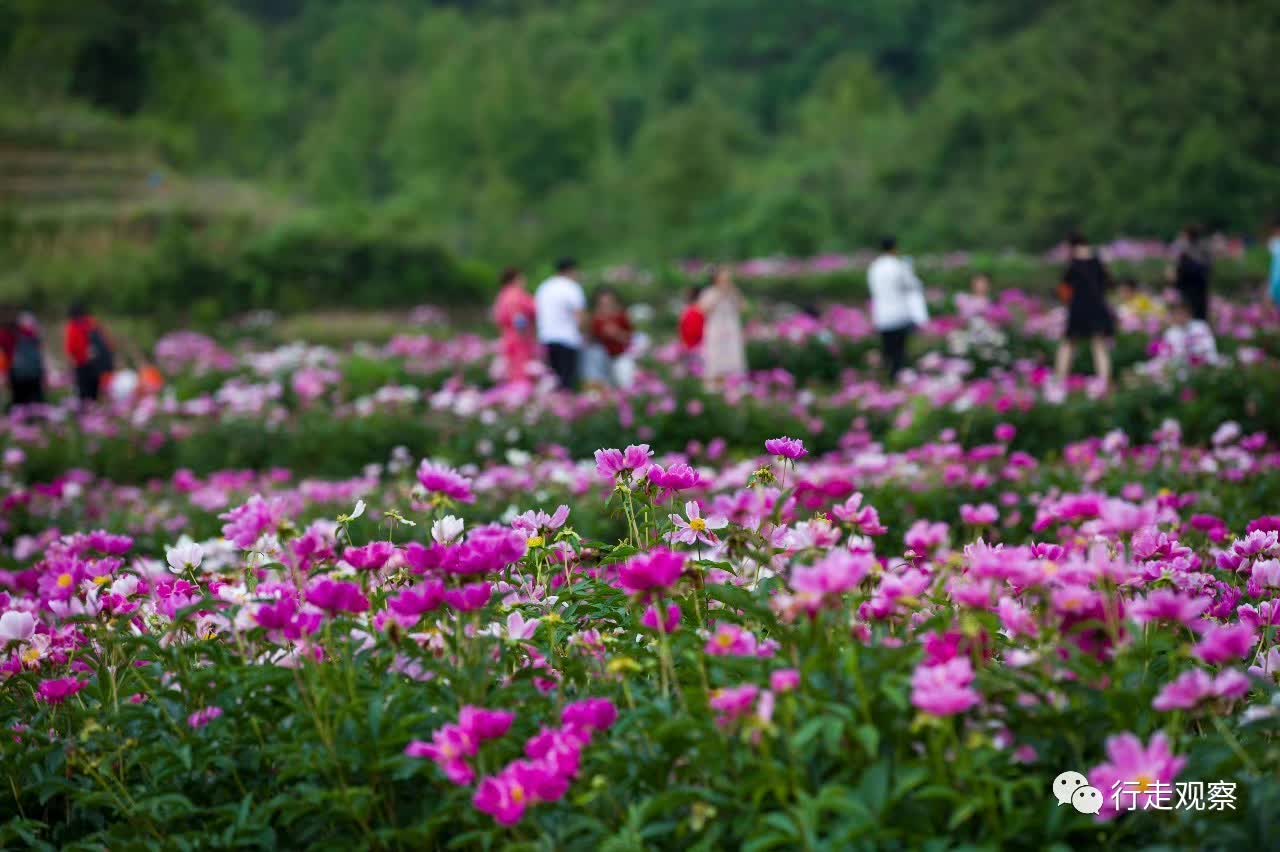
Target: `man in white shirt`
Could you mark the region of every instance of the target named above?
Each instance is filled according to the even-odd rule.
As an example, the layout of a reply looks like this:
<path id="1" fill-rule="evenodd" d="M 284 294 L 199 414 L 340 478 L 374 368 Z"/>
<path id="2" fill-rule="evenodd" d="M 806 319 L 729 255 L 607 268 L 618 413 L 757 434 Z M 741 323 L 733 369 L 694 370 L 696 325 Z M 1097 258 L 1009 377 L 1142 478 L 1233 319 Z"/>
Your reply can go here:
<path id="1" fill-rule="evenodd" d="M 566 258 L 557 263 L 557 273 L 540 284 L 535 293 L 537 340 L 545 347 L 549 366 L 559 379 L 560 388 L 570 390 L 576 389 L 578 382 L 580 355 L 583 344 L 582 321 L 586 306 L 585 292 L 577 281 L 577 266 L 574 260 Z"/>
<path id="2" fill-rule="evenodd" d="M 881 334 L 883 356 L 893 381 L 906 366 L 908 337 L 915 327 L 924 325 L 929 320 L 922 284 L 909 263 L 897 255 L 896 238 L 888 237 L 882 241 L 880 254 L 868 269 L 868 281 L 871 293 L 871 317 L 873 325 Z"/>

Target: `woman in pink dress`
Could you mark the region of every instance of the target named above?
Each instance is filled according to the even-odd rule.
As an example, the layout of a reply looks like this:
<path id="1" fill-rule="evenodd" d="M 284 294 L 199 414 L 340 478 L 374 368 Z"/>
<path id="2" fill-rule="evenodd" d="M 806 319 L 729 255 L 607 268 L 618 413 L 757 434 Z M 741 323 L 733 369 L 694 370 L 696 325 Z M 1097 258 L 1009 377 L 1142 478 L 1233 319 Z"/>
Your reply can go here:
<path id="1" fill-rule="evenodd" d="M 529 365 L 536 355 L 536 339 L 534 322 L 536 313 L 535 302 L 532 296 L 525 288 L 526 282 L 522 272 L 513 268 L 507 268 L 501 278 L 502 288 L 497 298 L 494 309 L 494 319 L 501 332 L 500 349 L 504 365 L 504 380 L 509 383 L 524 383 L 530 381 L 528 370 Z"/>

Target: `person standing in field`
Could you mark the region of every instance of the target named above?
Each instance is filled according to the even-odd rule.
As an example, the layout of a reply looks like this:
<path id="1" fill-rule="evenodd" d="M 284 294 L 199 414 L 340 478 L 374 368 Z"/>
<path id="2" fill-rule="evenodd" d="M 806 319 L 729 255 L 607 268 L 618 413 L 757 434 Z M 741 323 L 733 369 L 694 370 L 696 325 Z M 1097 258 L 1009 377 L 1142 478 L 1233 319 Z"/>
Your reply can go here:
<path id="1" fill-rule="evenodd" d="M 1173 278 L 1182 302 L 1190 312 L 1193 318 L 1207 323 L 1209 318 L 1209 289 L 1212 266 L 1211 253 L 1199 227 L 1191 224 L 1183 229 L 1177 242 L 1177 255 Z"/>
<path id="2" fill-rule="evenodd" d="M 545 347 L 548 364 L 557 377 L 560 389 L 577 390 L 583 341 L 582 323 L 587 304 L 584 291 L 577 279 L 577 263 L 566 257 L 557 264 L 557 273 L 540 284 L 535 294 L 537 340 Z"/>
<path id="3" fill-rule="evenodd" d="M 898 255 L 896 237 L 887 237 L 881 241 L 881 253 L 868 268 L 868 282 L 871 295 L 871 312 L 872 324 L 881 335 L 882 353 L 891 381 L 896 381 L 900 373 L 906 368 L 909 336 L 918 327 L 928 322 L 928 315 L 922 284 L 909 262 Z"/>
<path id="4" fill-rule="evenodd" d="M 595 294 L 595 304 L 589 323 L 591 341 L 584 353 L 584 375 L 589 383 L 620 388 L 629 386 L 634 376 L 634 363 L 628 355 L 633 340 L 634 332 L 629 316 L 617 293 L 609 288 L 604 288 Z"/>
<path id="5" fill-rule="evenodd" d="M 24 311 L 18 314 L 15 322 L 11 325 L 11 351 L 7 359 L 7 370 L 11 393 L 10 404 L 12 408 L 45 402 L 45 367 L 42 336 L 37 322 L 33 314 Z"/>
<path id="6" fill-rule="evenodd" d="M 1094 370 L 1104 391 L 1110 386 L 1111 364 L 1108 342 L 1115 332 L 1114 318 L 1106 299 L 1106 292 L 1110 285 L 1109 274 L 1096 252 L 1077 231 L 1068 236 L 1069 261 L 1060 285 L 1060 296 L 1067 305 L 1068 312 L 1064 335 L 1057 352 L 1055 368 L 1059 385 L 1065 387 L 1074 354 L 1074 344 L 1079 341 L 1089 341 L 1091 348 Z"/>
<path id="7" fill-rule="evenodd" d="M 78 397 L 83 402 L 98 400 L 103 383 L 107 380 L 114 367 L 114 356 L 98 323 L 81 303 L 73 303 L 69 311 L 64 338 L 65 352 L 73 367 Z"/>
<path id="8" fill-rule="evenodd" d="M 500 347 L 503 363 L 503 381 L 514 384 L 526 384 L 529 380 L 529 366 L 535 356 L 537 344 L 535 326 L 536 307 L 534 297 L 527 291 L 525 277 L 518 269 L 508 268 L 501 276 L 501 289 L 494 306 L 494 319 L 501 332 Z"/>
<path id="9" fill-rule="evenodd" d="M 704 376 L 708 383 L 717 383 L 728 377 L 746 373 L 746 358 L 741 316 L 743 297 L 733 281 L 731 272 L 727 266 L 720 266 L 713 274 L 710 286 L 706 287 L 699 297 L 697 305 L 704 317 L 702 348 Z"/>

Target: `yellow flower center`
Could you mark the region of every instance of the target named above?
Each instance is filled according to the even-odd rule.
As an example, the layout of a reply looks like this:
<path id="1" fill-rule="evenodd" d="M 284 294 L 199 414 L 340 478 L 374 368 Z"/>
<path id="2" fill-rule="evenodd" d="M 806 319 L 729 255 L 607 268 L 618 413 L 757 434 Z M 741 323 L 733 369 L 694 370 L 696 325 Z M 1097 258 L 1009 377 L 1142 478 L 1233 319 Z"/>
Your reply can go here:
<path id="1" fill-rule="evenodd" d="M 57 585 L 61 588 L 68 588 L 72 586 L 74 579 L 70 573 L 64 573 L 57 578 Z"/>
<path id="2" fill-rule="evenodd" d="M 442 747 L 441 751 L 444 757 L 448 760 L 452 760 L 456 755 L 456 750 L 450 745 L 446 745 Z"/>
<path id="3" fill-rule="evenodd" d="M 521 785 L 513 785 L 511 792 L 512 799 L 518 804 L 523 802 L 525 798 L 525 793 Z"/>
<path id="4" fill-rule="evenodd" d="M 1046 575 L 1051 577 L 1056 575 L 1060 569 L 1056 562 L 1048 561 L 1044 563 L 1044 572 Z"/>
<path id="5" fill-rule="evenodd" d="M 701 518 L 695 518 L 690 520 L 689 525 L 692 530 L 696 532 L 702 532 L 706 531 L 707 527 L 706 521 Z"/>
<path id="6" fill-rule="evenodd" d="M 1147 775 L 1139 775 L 1136 780 L 1138 787 L 1138 793 L 1148 793 L 1154 784 L 1154 779 Z"/>
<path id="7" fill-rule="evenodd" d="M 33 664 L 38 661 L 41 655 L 39 650 L 36 648 L 30 648 L 22 654 L 21 657 L 23 663 L 29 665 Z"/>
<path id="8" fill-rule="evenodd" d="M 530 537 L 527 541 L 528 548 L 538 548 L 544 546 L 545 540 L 543 536 L 537 535 Z"/>
<path id="9" fill-rule="evenodd" d="M 721 634 L 716 637 L 716 640 L 720 647 L 727 649 L 733 645 L 734 639 L 730 634 Z"/>
<path id="10" fill-rule="evenodd" d="M 111 582 L 111 577 L 108 575 L 101 575 L 94 578 L 94 583 L 98 586 L 102 586 L 107 584 Z"/>

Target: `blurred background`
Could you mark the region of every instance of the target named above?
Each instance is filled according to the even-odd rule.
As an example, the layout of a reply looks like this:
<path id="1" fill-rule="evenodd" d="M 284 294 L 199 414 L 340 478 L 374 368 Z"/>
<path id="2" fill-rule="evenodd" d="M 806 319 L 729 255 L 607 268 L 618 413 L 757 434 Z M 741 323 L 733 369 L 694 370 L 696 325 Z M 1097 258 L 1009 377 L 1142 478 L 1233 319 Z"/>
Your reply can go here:
<path id="1" fill-rule="evenodd" d="M 480 303 L 496 290 L 495 269 L 514 263 L 539 272 L 557 255 L 572 254 L 623 282 L 657 282 L 681 260 L 848 255 L 895 231 L 910 254 L 965 249 L 968 266 L 1047 251 L 1074 225 L 1102 242 L 1122 235 L 1168 240 L 1188 221 L 1254 241 L 1280 210 L 1279 5 L 1268 0 L 1022 0 L 651 0 L 625 3 L 602 0 L 0 0 L 0 300 L 53 311 L 79 295 L 116 314 L 144 314 L 199 324 L 257 308 L 279 311 Z M 836 276 L 822 287 L 865 294 L 865 283 Z M 1245 254 L 1240 278 L 1264 268 Z"/>

